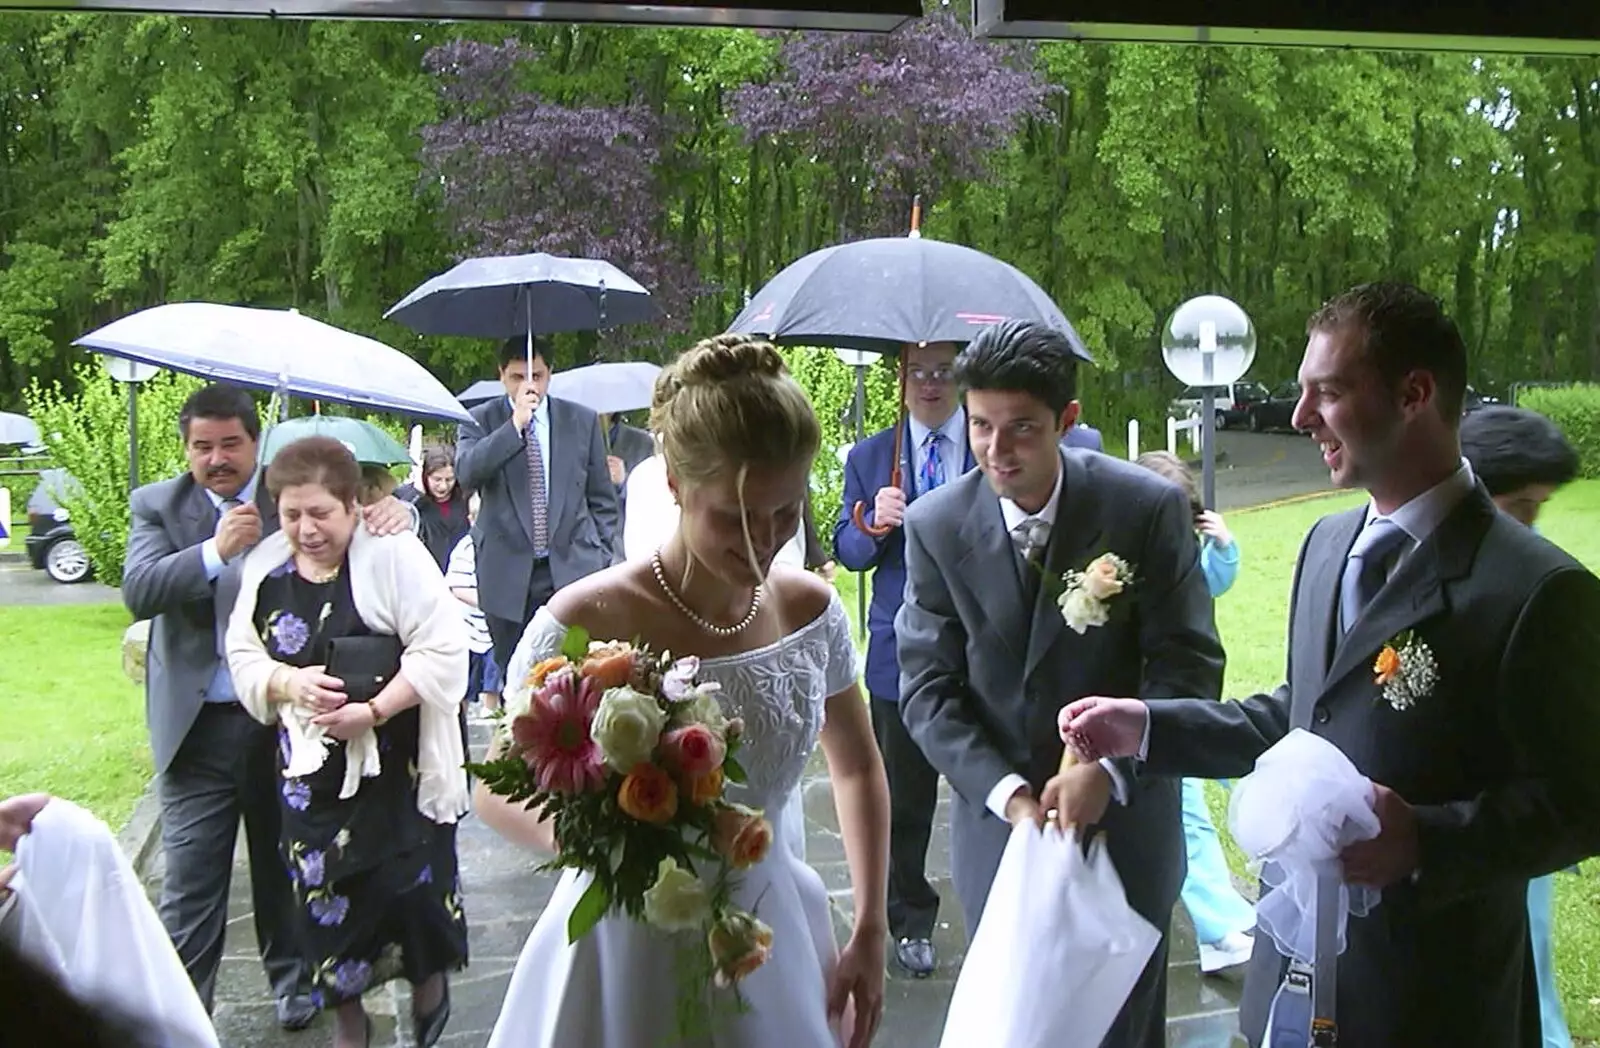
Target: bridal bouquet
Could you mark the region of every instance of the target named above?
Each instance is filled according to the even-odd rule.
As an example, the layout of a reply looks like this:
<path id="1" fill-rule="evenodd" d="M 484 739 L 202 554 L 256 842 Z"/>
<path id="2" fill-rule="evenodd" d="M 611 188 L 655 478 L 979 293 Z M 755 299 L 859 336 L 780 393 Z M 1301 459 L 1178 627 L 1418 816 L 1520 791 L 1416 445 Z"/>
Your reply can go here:
<path id="1" fill-rule="evenodd" d="M 573 867 L 590 872 L 593 878 L 568 919 L 568 939 L 576 942 L 608 914 L 623 914 L 669 932 L 696 933 L 685 957 L 686 1013 L 691 1015 L 703 999 L 705 982 L 728 988 L 766 962 L 772 946 L 772 930 L 752 914 L 731 905 L 731 890 L 736 872 L 760 862 L 772 845 L 772 828 L 761 812 L 727 800 L 726 785 L 746 781 L 736 756 L 744 724 L 725 717 L 717 699 L 718 683 L 700 681 L 697 657 L 674 658 L 621 642 L 592 642 L 584 630 L 571 629 L 559 654 L 533 665 L 526 680 L 508 687 L 506 712 L 500 726 L 506 746 L 500 759 L 468 767 L 492 793 L 527 804 L 553 823 L 560 852 L 543 869 Z"/>

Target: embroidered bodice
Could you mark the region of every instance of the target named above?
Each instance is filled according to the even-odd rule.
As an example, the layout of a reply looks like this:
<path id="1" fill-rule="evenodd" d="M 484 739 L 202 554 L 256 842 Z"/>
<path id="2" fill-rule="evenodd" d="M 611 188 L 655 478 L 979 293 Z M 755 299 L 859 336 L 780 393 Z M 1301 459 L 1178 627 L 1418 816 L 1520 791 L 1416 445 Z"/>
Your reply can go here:
<path id="1" fill-rule="evenodd" d="M 701 678 L 721 684 L 719 699 L 726 716 L 743 718 L 746 729 L 739 760 L 749 776 L 746 785 L 729 787 L 729 799 L 758 808 L 780 807 L 797 787 L 823 724 L 826 698 L 846 688 L 858 680 L 858 664 L 843 603 L 835 592 L 823 614 L 777 642 L 741 653 L 701 660 Z M 506 680 L 508 701 L 536 661 L 559 652 L 567 628 L 545 608 L 540 608 L 515 648 Z"/>

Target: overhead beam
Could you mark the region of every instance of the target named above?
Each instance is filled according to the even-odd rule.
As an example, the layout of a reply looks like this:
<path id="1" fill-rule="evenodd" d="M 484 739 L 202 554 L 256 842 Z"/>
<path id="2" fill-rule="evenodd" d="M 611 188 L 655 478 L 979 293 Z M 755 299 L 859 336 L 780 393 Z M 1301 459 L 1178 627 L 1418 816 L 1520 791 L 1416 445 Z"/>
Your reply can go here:
<path id="1" fill-rule="evenodd" d="M 1334 47 L 1392 50 L 1422 50 L 1584 55 L 1600 54 L 1600 4 L 1593 0 L 1311 0 L 974 0 L 975 31 L 980 36 L 1007 38 Z"/>
<path id="2" fill-rule="evenodd" d="M 111 11 L 213 16 L 414 20 L 469 20 L 579 22 L 657 26 L 673 25 L 887 32 L 922 14 L 919 0 L 724 0 L 716 5 L 669 0 L 648 5 L 602 0 L 587 2 L 530 2 L 526 0 L 0 0 L 0 8 L 45 11 Z"/>

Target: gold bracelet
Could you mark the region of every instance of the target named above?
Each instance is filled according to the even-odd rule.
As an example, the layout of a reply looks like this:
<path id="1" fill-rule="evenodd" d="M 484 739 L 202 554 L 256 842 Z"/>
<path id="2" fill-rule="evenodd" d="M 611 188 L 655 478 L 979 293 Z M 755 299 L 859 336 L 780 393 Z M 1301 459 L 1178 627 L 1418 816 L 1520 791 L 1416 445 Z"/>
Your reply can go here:
<path id="1" fill-rule="evenodd" d="M 382 714 L 376 704 L 376 699 L 371 700 L 367 700 L 365 704 L 373 715 L 375 728 L 381 726 L 387 722 L 387 718 Z"/>

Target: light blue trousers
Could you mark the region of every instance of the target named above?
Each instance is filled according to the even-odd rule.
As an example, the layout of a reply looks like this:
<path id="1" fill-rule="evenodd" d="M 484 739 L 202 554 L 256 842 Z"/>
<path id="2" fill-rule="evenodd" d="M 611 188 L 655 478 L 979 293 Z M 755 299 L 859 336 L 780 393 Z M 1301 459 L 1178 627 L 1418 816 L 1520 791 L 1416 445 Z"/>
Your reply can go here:
<path id="1" fill-rule="evenodd" d="M 1181 892 L 1181 900 L 1191 919 L 1200 943 L 1214 944 L 1229 934 L 1249 932 L 1256 924 L 1254 908 L 1234 887 L 1218 836 L 1211 819 L 1204 788 L 1205 780 L 1186 778 L 1182 780 L 1182 821 L 1187 855 L 1188 871 Z"/>
<path id="2" fill-rule="evenodd" d="M 1555 875 L 1548 875 L 1529 882 L 1527 897 L 1531 939 L 1537 976 L 1544 1048 L 1572 1048 L 1571 1035 L 1565 1019 L 1555 980 L 1551 926 Z"/>

